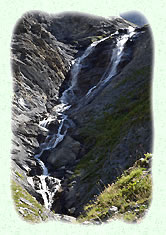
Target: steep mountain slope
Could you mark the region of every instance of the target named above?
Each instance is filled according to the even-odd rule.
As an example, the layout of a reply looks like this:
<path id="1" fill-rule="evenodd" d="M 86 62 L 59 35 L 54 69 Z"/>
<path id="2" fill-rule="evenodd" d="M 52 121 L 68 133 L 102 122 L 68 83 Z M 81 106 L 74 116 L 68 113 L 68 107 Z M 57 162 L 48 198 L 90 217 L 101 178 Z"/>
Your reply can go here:
<path id="1" fill-rule="evenodd" d="M 83 203 L 88 201 L 88 195 L 93 195 L 98 193 L 98 188 L 94 186 L 94 182 L 97 186 L 97 183 L 106 185 L 116 179 L 124 170 L 133 165 L 136 160 L 142 157 L 144 153 L 151 152 L 151 139 L 152 133 L 150 109 L 150 90 L 151 64 L 152 54 L 151 52 L 149 32 L 145 29 L 144 33 L 134 42 L 132 60 L 122 71 L 119 75 L 115 76 L 107 86 L 94 98 L 90 104 L 85 105 L 77 111 L 71 114 L 73 119 L 77 124 L 77 130 L 71 134 L 75 139 L 79 139 L 83 146 L 82 150 L 84 154 L 77 166 L 75 170 L 76 175 L 80 178 L 76 187 L 76 192 L 82 192 L 78 198 L 76 204 Z"/>
<path id="2" fill-rule="evenodd" d="M 152 61 L 152 41 L 148 25 L 140 28 L 120 18 L 115 18 L 108 19 L 86 15 L 67 13 L 51 16 L 35 12 L 24 15 L 15 28 L 11 44 L 12 48 L 13 89 L 12 124 L 13 135 L 12 158 L 12 174 L 15 184 L 27 191 L 47 208 L 47 217 L 49 217 L 48 210 L 53 210 L 57 213 L 77 217 L 82 211 L 85 204 L 99 194 L 98 186 L 102 189 L 116 180 L 123 172 L 134 164 L 136 160 L 144 156 L 145 152 L 151 152 L 152 140 L 152 129 L 150 99 L 151 71 Z M 68 216 L 66 220 L 73 220 Z"/>

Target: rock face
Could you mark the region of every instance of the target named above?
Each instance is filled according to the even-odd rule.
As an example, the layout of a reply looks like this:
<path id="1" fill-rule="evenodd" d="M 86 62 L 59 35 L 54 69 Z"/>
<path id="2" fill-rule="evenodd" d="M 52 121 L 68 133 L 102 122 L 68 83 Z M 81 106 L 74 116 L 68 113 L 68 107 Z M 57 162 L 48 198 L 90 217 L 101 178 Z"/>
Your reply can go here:
<path id="1" fill-rule="evenodd" d="M 26 164 L 36 164 L 33 156 L 35 149 L 39 146 L 39 142 L 44 140 L 46 133 L 38 125 L 39 121 L 46 117 L 52 108 L 57 102 L 60 87 L 66 76 L 70 68 L 71 62 L 76 51 L 70 48 L 70 45 L 67 46 L 57 41 L 56 38 L 47 31 L 39 24 L 35 18 L 29 15 L 23 18 L 16 28 L 13 36 L 12 45 L 12 57 L 13 79 L 13 87 L 14 91 L 13 104 L 13 122 L 12 127 L 14 135 L 13 141 L 14 141 L 12 153 L 13 157 L 12 158 L 22 167 L 26 161 Z M 38 140 L 41 134 L 41 140 L 39 141 Z"/>
<path id="2" fill-rule="evenodd" d="M 132 59 L 123 69 L 118 75 L 114 77 L 111 81 L 90 103 L 81 107 L 77 110 L 71 113 L 71 117 L 77 124 L 77 130 L 73 131 L 73 134 L 80 138 L 84 146 L 85 153 L 83 157 L 76 167 L 77 177 L 79 178 L 78 183 L 75 187 L 79 195 L 75 200 L 78 207 L 88 201 L 89 195 L 99 194 L 98 183 L 102 187 L 115 180 L 124 170 L 133 165 L 136 160 L 142 156 L 144 152 L 150 152 L 152 147 L 152 131 L 150 111 L 150 84 L 152 55 L 151 38 L 148 28 L 145 27 L 139 37 L 134 40 L 132 47 Z M 96 186 L 94 188 L 94 181 Z"/>
<path id="3" fill-rule="evenodd" d="M 49 209 L 59 213 L 77 217 L 82 211 L 84 205 L 88 202 L 106 186 L 114 181 L 126 169 L 133 165 L 136 160 L 142 157 L 144 153 L 151 152 L 152 144 L 152 128 L 150 100 L 151 71 L 152 61 L 152 41 L 149 27 L 145 26 L 141 28 L 120 18 L 113 17 L 109 19 L 74 13 L 65 13 L 54 16 L 45 15 L 41 13 L 27 13 L 18 23 L 14 32 L 11 45 L 12 51 L 13 88 L 12 121 L 13 141 L 12 150 L 12 171 L 24 177 L 13 177 L 16 182 L 40 202 L 46 206 L 48 197 L 52 203 Z M 63 104 L 60 98 L 69 87 L 73 87 L 67 91 L 67 103 Z M 58 190 L 51 194 L 55 181 L 58 186 Z M 114 72 L 111 79 L 103 83 L 109 75 Z M 128 28 L 132 28 L 133 35 L 126 37 L 130 32 Z M 35 182 L 40 182 L 40 186 L 34 187 Z M 117 62 L 119 53 L 121 56 L 119 62 Z M 123 37 L 126 41 L 122 45 Z M 72 80 L 75 75 L 76 81 Z"/>
<path id="4" fill-rule="evenodd" d="M 59 168 L 63 166 L 69 165 L 73 165 L 75 163 L 76 159 L 77 156 L 80 149 L 80 143 L 77 141 L 76 141 L 69 136 L 65 136 L 67 137 L 64 139 L 62 147 L 60 146 L 59 146 L 53 150 L 51 152 L 50 156 L 49 156 L 47 161 L 56 168 Z"/>

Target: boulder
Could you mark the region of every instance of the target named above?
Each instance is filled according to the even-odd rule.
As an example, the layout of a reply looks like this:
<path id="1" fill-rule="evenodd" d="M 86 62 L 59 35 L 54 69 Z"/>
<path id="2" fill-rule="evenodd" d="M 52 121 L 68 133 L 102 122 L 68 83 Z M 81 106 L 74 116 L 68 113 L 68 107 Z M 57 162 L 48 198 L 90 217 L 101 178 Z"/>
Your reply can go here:
<path id="1" fill-rule="evenodd" d="M 60 168 L 61 166 L 72 165 L 74 164 L 80 149 L 80 143 L 69 136 L 66 136 L 62 143 L 56 149 L 51 151 L 51 153 L 47 160 L 47 162 L 54 166 L 54 168 Z"/>

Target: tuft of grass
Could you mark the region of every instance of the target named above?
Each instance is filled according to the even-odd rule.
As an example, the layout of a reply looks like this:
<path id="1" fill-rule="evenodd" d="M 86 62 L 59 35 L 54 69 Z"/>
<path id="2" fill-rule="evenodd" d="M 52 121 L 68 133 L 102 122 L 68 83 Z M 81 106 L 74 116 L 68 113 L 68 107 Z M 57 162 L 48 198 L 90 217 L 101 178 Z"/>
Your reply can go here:
<path id="1" fill-rule="evenodd" d="M 118 177 L 116 182 L 111 184 L 107 186 L 103 192 L 101 192 L 99 196 L 97 196 L 96 200 L 90 202 L 84 207 L 84 211 L 78 219 L 79 222 L 90 221 L 88 220 L 108 221 L 109 219 L 120 218 L 124 219 L 126 221 L 131 222 L 135 222 L 139 219 L 143 217 L 151 201 L 152 181 L 151 175 L 148 169 L 142 168 L 136 161 L 135 165 L 123 173 L 121 177 Z M 145 156 L 145 160 L 151 158 L 151 154 L 147 153 Z M 116 208 L 116 210 L 112 212 L 111 208 Z"/>
<path id="2" fill-rule="evenodd" d="M 15 173 L 19 178 L 24 179 L 24 176 L 17 171 L 15 171 Z"/>
<path id="3" fill-rule="evenodd" d="M 103 38 L 107 36 L 104 34 L 103 35 L 93 36 L 91 38 L 92 43 L 93 42 L 103 39 Z"/>

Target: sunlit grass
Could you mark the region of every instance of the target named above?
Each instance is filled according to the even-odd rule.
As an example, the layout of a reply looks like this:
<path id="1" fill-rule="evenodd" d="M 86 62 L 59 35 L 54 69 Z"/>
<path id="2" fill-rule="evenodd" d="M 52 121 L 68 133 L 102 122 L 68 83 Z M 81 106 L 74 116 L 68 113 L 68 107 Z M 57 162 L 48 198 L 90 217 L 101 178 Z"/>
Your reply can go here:
<path id="1" fill-rule="evenodd" d="M 152 180 L 151 175 L 148 169 L 141 167 L 138 160 L 134 166 L 125 171 L 121 177 L 117 178 L 116 182 L 112 184 L 107 186 L 103 192 L 92 202 L 87 204 L 84 208 L 84 213 L 78 218 L 79 222 L 83 222 L 88 220 L 92 220 L 105 221 L 109 219 L 118 218 L 124 219 L 124 220 L 132 222 L 136 221 L 142 217 L 143 217 L 146 211 L 149 206 L 151 200 L 152 184 Z M 142 159 L 142 162 L 147 160 L 152 156 L 149 154 L 145 154 L 145 159 Z M 116 210 L 111 211 L 112 207 Z"/>

